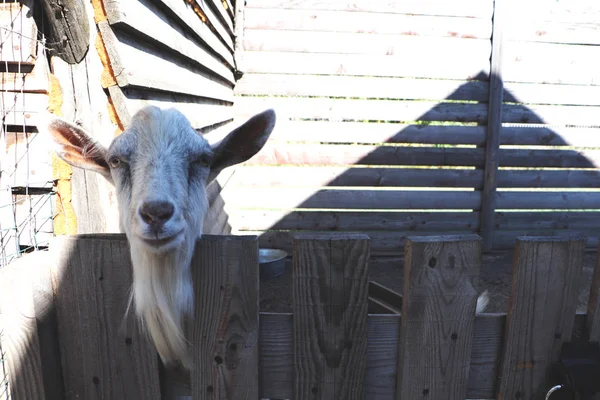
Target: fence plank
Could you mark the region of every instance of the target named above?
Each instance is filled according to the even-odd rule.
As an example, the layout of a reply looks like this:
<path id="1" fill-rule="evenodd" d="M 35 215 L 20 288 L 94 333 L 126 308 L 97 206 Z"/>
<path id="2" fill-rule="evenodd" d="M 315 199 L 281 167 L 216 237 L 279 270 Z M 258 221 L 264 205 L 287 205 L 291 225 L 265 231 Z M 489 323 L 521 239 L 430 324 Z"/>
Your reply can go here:
<path id="1" fill-rule="evenodd" d="M 55 238 L 50 247 L 53 262 L 52 269 L 56 278 L 55 285 L 59 340 L 67 399 L 94 398 L 107 398 L 116 393 L 129 398 L 160 399 L 160 387 L 158 373 L 158 361 L 155 350 L 148 337 L 139 330 L 132 312 L 126 314 L 132 280 L 129 247 L 123 234 L 107 235 L 102 239 L 97 236 L 63 236 Z"/>
<path id="2" fill-rule="evenodd" d="M 6 357 L 5 362 L 7 367 L 10 386 L 11 398 L 15 400 L 44 399 L 45 393 L 41 355 L 37 328 L 32 285 L 32 278 L 37 272 L 37 268 L 43 268 L 43 253 L 34 253 L 33 255 L 18 259 L 0 271 L 0 305 L 2 321 L 2 349 Z"/>
<path id="3" fill-rule="evenodd" d="M 587 329 L 590 341 L 600 341 L 600 245 L 598 245 L 597 249 L 596 261 L 588 304 L 587 315 Z"/>
<path id="4" fill-rule="evenodd" d="M 436 0 L 410 0 L 399 2 L 379 1 L 361 0 L 349 2 L 345 0 L 328 1 L 316 0 L 301 0 L 292 2 L 285 0 L 271 1 L 273 0 L 253 0 L 248 4 L 248 8 L 269 8 L 301 10 L 341 10 L 383 13 L 400 14 L 440 15 L 479 18 L 487 18 L 491 16 L 492 10 L 492 0 L 485 0 L 474 2 L 471 0 L 459 0 L 450 4 Z"/>
<path id="5" fill-rule="evenodd" d="M 214 50 L 208 48 L 192 36 L 194 34 L 176 24 L 172 23 L 167 15 L 155 4 L 148 0 L 135 1 L 108 0 L 103 3 L 107 11 L 107 15 L 110 25 L 123 24 L 158 41 L 169 49 L 178 53 L 214 72 L 229 82 L 234 83 L 233 74 L 228 67 L 212 54 Z M 160 31 L 160 35 L 154 34 Z"/>
<path id="6" fill-rule="evenodd" d="M 584 241 L 576 238 L 570 239 L 520 237 L 517 241 L 515 254 L 510 298 L 508 304 L 503 356 L 498 393 L 499 398 L 508 399 L 517 397 L 527 399 L 540 396 L 548 390 L 548 380 L 551 364 L 557 361 L 561 345 L 565 341 L 569 341 L 574 324 L 579 279 L 582 268 Z"/>
<path id="7" fill-rule="evenodd" d="M 244 38 L 244 50 L 249 51 L 314 53 L 341 54 L 388 55 L 418 54 L 432 52 L 447 60 L 453 56 L 460 57 L 469 54 L 476 54 L 482 56 L 489 56 L 491 50 L 489 38 L 483 39 L 466 39 L 454 37 L 436 37 L 405 35 L 375 34 L 332 32 L 298 31 L 288 30 L 264 30 L 250 29 L 245 31 Z M 418 63 L 418 58 L 413 60 Z"/>
<path id="8" fill-rule="evenodd" d="M 258 241 L 254 236 L 229 237 L 204 236 L 197 243 L 192 264 L 192 270 L 195 294 L 195 313 L 191 332 L 194 360 L 196 367 L 191 373 L 192 395 L 194 399 L 258 399 L 258 328 L 259 297 L 258 292 L 259 277 L 258 264 Z"/>
<path id="9" fill-rule="evenodd" d="M 244 22 L 245 29 L 260 29 L 310 31 L 340 32 L 376 34 L 389 34 L 469 38 L 490 38 L 491 32 L 491 21 L 483 19 L 437 16 L 363 12 L 359 11 L 321 10 L 317 12 L 313 10 L 291 9 L 248 8 Z"/>
<path id="10" fill-rule="evenodd" d="M 471 354 L 476 304 L 478 295 L 478 282 L 481 265 L 481 238 L 475 235 L 455 236 L 414 237 L 407 239 L 405 265 L 405 284 L 403 296 L 402 322 L 399 346 L 396 399 L 415 399 L 425 395 L 429 399 L 450 399 L 463 400 L 467 396 L 468 370 Z"/>
<path id="11" fill-rule="evenodd" d="M 497 186 L 497 176 L 500 157 L 500 139 L 502 127 L 502 121 L 506 118 L 503 114 L 503 67 L 504 31 L 506 3 L 501 0 L 494 2 L 493 30 L 492 35 L 492 48 L 490 74 L 490 81 L 487 129 L 486 134 L 486 144 L 483 187 L 482 193 L 481 218 L 480 227 L 483 240 L 483 252 L 491 251 L 493 236 Z"/>
<path id="12" fill-rule="evenodd" d="M 35 62 L 37 46 L 37 27 L 33 17 L 32 9 L 33 4 L 28 2 L 16 2 L 12 3 L 3 3 L 0 9 L 0 61 L 5 62 L 23 62 L 30 63 Z"/>
<path id="13" fill-rule="evenodd" d="M 546 84 L 530 83 L 508 82 L 505 84 L 504 101 L 533 104 L 580 105 L 600 105 L 600 87 L 591 85 Z"/>
<path id="14" fill-rule="evenodd" d="M 488 83 L 480 81 L 433 80 L 385 77 L 337 76 L 283 74 L 259 74 L 247 73 L 236 83 L 235 92 L 242 95 L 251 95 L 262 94 L 267 95 L 344 97 L 386 99 L 465 100 L 488 101 Z"/>
<path id="15" fill-rule="evenodd" d="M 245 72 L 254 73 L 288 73 L 307 74 L 383 76 L 414 77 L 448 79 L 475 79 L 486 80 L 489 73 L 489 54 L 466 54 L 460 58 L 451 57 L 440 64 L 438 54 L 426 53 L 419 54 L 419 62 L 406 63 L 406 56 L 394 55 L 387 55 L 323 54 L 280 52 L 244 51 L 244 58 Z"/>
<path id="16" fill-rule="evenodd" d="M 324 400 L 335 399 L 362 399 L 366 367 L 367 335 L 368 282 L 369 276 L 368 261 L 370 257 L 369 238 L 362 234 L 334 234 L 317 236 L 299 236 L 294 239 L 293 311 L 294 347 L 294 398 L 301 399 L 311 398 Z"/>

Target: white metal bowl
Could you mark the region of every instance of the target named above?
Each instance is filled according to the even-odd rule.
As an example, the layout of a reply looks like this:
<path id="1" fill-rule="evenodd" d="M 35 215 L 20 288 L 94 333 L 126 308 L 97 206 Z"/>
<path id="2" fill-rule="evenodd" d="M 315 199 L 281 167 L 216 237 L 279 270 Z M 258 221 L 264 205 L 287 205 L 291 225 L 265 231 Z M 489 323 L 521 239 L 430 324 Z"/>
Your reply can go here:
<path id="1" fill-rule="evenodd" d="M 260 280 L 266 280 L 277 277 L 283 274 L 285 271 L 287 252 L 283 250 L 277 249 L 263 248 L 259 250 L 259 258 Z"/>

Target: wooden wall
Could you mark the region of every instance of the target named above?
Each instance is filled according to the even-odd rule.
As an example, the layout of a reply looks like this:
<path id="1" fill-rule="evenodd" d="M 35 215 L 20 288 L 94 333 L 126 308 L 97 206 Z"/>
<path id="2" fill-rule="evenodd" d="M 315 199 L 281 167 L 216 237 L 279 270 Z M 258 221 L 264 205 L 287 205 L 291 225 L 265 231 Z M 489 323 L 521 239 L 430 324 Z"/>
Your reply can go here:
<path id="1" fill-rule="evenodd" d="M 244 75 L 235 87 L 236 114 L 241 119 L 272 106 L 278 113 L 277 128 L 265 149 L 236 172 L 226 191 L 227 209 L 236 232 L 261 234 L 261 245 L 290 248 L 292 234 L 299 231 L 364 231 L 371 237 L 373 252 L 401 252 L 406 235 L 423 234 L 480 233 L 497 248 L 511 248 L 518 234 L 555 235 L 578 233 L 589 235 L 588 245 L 597 244 L 599 217 L 600 199 L 597 162 L 600 115 L 598 104 L 598 70 L 593 68 L 599 35 L 590 22 L 599 14 L 600 6 L 586 1 L 570 5 L 543 0 L 530 7 L 501 10 L 502 1 L 483 0 L 372 2 L 339 2 L 247 0 L 243 15 L 243 34 L 237 56 Z M 490 77 L 504 77 L 499 89 L 490 91 Z"/>

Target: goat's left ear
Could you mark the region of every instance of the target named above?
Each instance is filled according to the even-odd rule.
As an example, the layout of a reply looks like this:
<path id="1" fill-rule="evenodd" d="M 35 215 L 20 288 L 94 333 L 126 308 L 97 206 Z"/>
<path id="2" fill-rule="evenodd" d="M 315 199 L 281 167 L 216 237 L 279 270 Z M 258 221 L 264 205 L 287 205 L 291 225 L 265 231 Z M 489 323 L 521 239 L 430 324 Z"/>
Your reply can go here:
<path id="1" fill-rule="evenodd" d="M 276 117 L 274 110 L 270 109 L 258 114 L 252 117 L 246 122 L 231 132 L 220 142 L 213 149 L 214 155 L 208 180 L 210 182 L 225 168 L 248 160 L 261 150 L 267 141 L 275 125 Z"/>
<path id="2" fill-rule="evenodd" d="M 110 171 L 106 159 L 107 149 L 95 140 L 90 134 L 80 127 L 63 119 L 53 116 L 46 116 L 43 127 L 50 133 L 51 139 L 54 145 L 54 150 L 59 157 L 70 165 L 84 169 L 97 172 L 107 177 L 110 177 Z"/>

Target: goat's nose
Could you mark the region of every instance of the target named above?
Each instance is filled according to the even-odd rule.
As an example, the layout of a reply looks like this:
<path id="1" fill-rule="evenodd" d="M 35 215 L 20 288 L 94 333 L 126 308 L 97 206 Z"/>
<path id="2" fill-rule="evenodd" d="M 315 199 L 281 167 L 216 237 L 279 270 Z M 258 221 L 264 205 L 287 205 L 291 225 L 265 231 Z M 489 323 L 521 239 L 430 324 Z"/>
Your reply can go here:
<path id="1" fill-rule="evenodd" d="M 162 225 L 171 218 L 174 212 L 174 207 L 172 203 L 167 201 L 148 201 L 143 203 L 139 209 L 139 213 L 143 221 L 148 224 Z"/>

